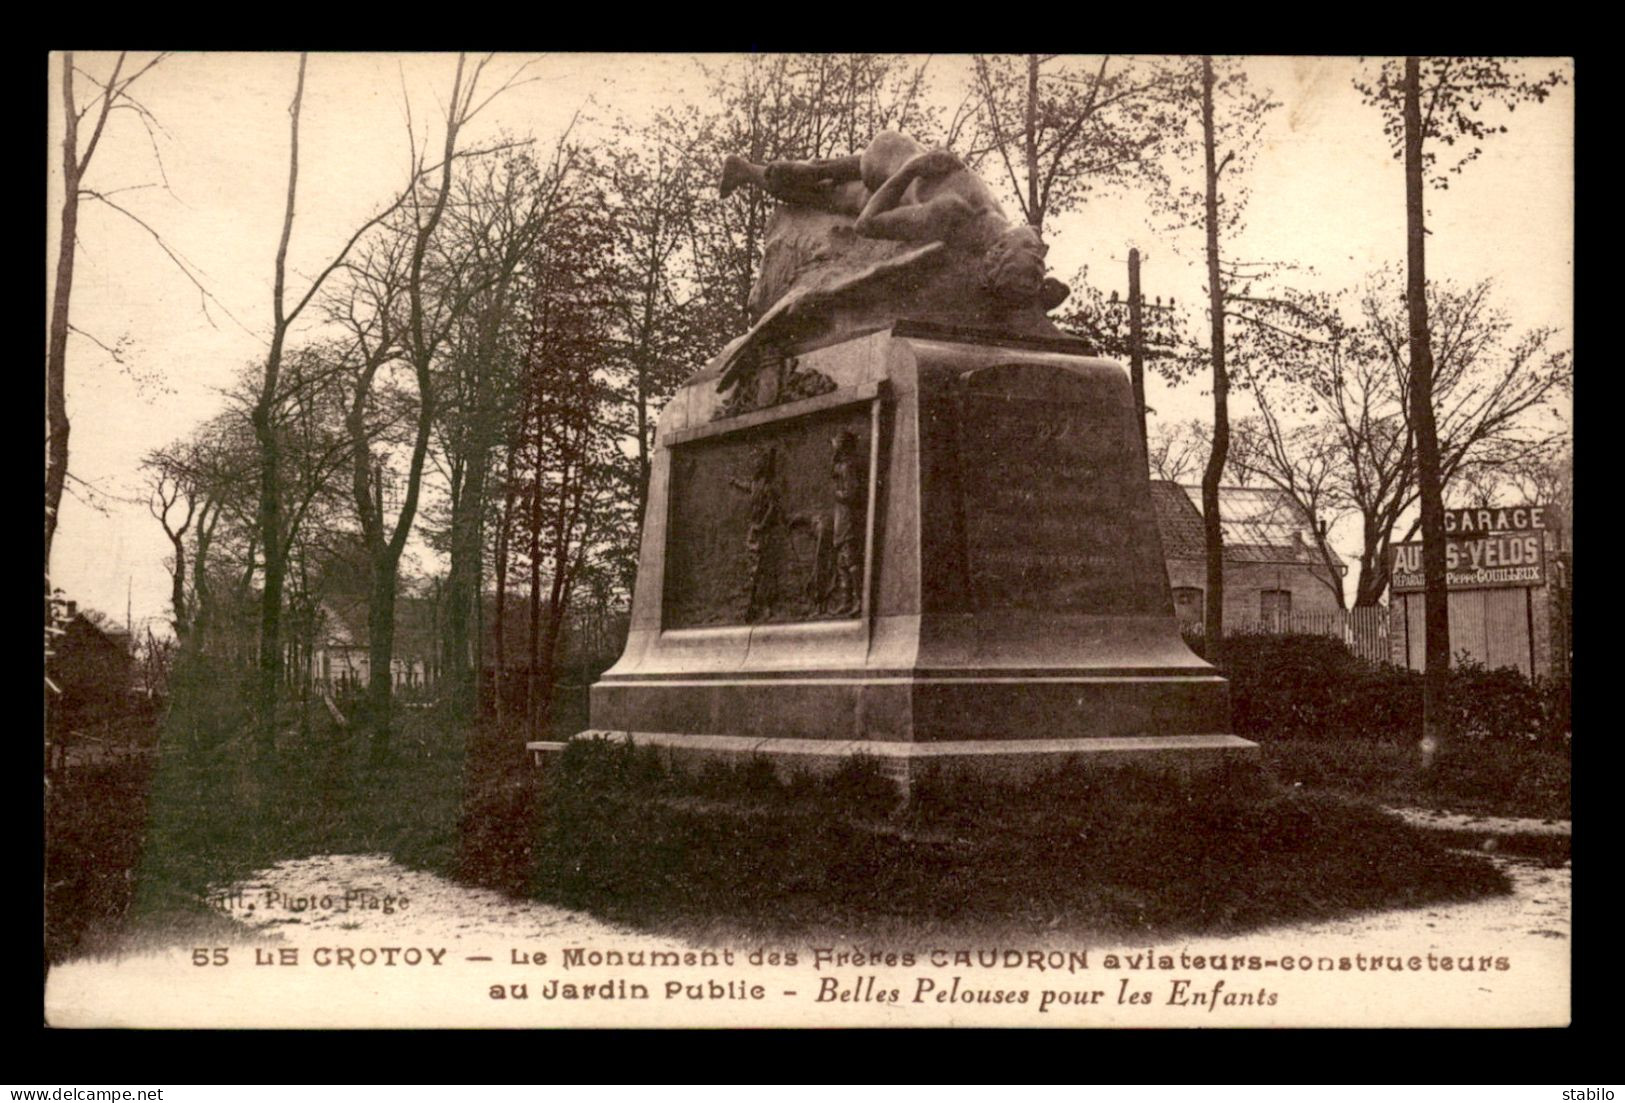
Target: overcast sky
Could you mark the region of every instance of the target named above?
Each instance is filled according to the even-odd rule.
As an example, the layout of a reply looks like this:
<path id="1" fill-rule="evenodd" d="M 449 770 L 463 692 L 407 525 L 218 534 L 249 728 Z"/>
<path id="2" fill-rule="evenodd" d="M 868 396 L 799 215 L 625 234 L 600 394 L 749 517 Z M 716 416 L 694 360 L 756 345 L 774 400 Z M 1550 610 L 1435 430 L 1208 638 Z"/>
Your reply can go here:
<path id="1" fill-rule="evenodd" d="M 54 554 L 56 583 L 81 602 L 122 619 L 128 590 L 137 624 L 167 620 L 167 540 L 142 503 L 141 455 L 178 438 L 222 406 L 220 394 L 242 365 L 263 355 L 271 317 L 271 274 L 287 183 L 288 113 L 298 62 L 292 54 L 182 54 L 165 59 L 132 90 L 161 127 L 150 136 L 133 112 L 116 112 L 92 162 L 85 186 L 109 195 L 159 232 L 214 297 L 208 302 L 137 224 L 96 202 L 82 205 L 72 310 L 73 326 L 105 344 L 128 340 L 123 369 L 83 335 L 69 339 L 67 399 L 72 426 L 70 472 Z M 1359 65 L 1353 58 L 1254 58 L 1248 76 L 1284 105 L 1272 113 L 1250 170 L 1247 227 L 1230 248 L 1237 259 L 1290 259 L 1315 270 L 1296 281 L 1327 289 L 1353 286 L 1383 264 L 1404 261 L 1403 181 L 1374 109 L 1362 105 L 1350 82 Z M 1525 106 L 1448 191 L 1430 193 L 1429 275 L 1464 282 L 1490 278 L 1519 329 L 1545 324 L 1572 333 L 1573 87 L 1569 83 L 1540 106 Z M 408 161 L 405 121 L 438 120 L 456 63 L 455 55 L 316 54 L 309 61 L 301 126 L 299 203 L 290 256 L 290 297 L 297 295 L 356 227 L 399 189 Z M 598 120 L 704 95 L 692 56 L 561 54 L 535 60 L 526 72 L 540 79 L 504 93 L 476 122 L 472 143 L 506 132 L 551 143 L 579 110 Z M 1086 264 L 1093 284 L 1126 289 L 1126 251 L 1142 249 L 1144 293 L 1196 302 L 1204 296 L 1200 233 L 1174 235 L 1156 227 L 1136 198 L 1100 199 L 1046 226 L 1052 271 L 1065 280 Z M 53 280 L 60 201 L 60 57 L 51 72 L 47 281 Z M 1152 378 L 1147 400 L 1161 418 L 1211 417 L 1211 401 L 1198 380 L 1173 389 Z M 933 58 L 931 71 L 943 100 L 957 100 L 967 59 Z M 105 77 L 115 54 L 77 54 L 78 67 Z M 530 58 L 516 55 L 492 62 L 499 81 Z M 1346 529 L 1335 542 L 1347 558 L 1354 549 Z"/>

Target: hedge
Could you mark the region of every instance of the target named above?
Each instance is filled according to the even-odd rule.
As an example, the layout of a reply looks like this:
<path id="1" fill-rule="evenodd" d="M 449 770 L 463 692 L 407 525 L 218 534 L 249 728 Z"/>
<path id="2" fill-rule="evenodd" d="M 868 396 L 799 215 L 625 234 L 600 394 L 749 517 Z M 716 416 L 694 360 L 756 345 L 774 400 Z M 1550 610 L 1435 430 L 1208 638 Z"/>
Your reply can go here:
<path id="1" fill-rule="evenodd" d="M 1372 664 L 1353 654 L 1341 640 L 1323 635 L 1239 633 L 1226 638 L 1219 666 L 1231 684 L 1232 726 L 1239 735 L 1280 737 L 1323 736 L 1413 740 L 1422 737 L 1422 674 L 1386 664 Z M 1514 668 L 1489 669 L 1462 653 L 1450 670 L 1447 700 L 1455 736 L 1472 740 L 1560 742 L 1568 740 L 1570 687 L 1568 678 L 1529 678 Z M 1201 653 L 1201 637 L 1187 639 Z"/>

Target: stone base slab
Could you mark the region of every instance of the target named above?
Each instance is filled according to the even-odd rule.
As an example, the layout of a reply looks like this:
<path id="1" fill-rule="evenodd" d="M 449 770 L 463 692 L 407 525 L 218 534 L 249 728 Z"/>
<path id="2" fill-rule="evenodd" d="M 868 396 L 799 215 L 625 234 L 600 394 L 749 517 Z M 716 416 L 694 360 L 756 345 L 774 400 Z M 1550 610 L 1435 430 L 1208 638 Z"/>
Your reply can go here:
<path id="1" fill-rule="evenodd" d="M 1213 672 L 1138 673 L 1080 666 L 1071 670 L 1034 672 L 962 667 L 946 677 L 910 671 L 899 674 L 814 670 L 743 677 L 704 671 L 684 675 L 663 673 L 641 678 L 607 675 L 590 689 L 591 721 L 595 730 L 673 732 L 763 740 L 910 745 L 927 742 L 971 745 L 1035 739 L 1048 732 L 1086 742 L 1151 731 L 1173 736 L 1224 731 L 1229 723 L 1228 685 Z"/>
<path id="2" fill-rule="evenodd" d="M 1070 766 L 1104 769 L 1135 768 L 1190 778 L 1238 761 L 1255 761 L 1259 745 L 1228 733 L 1057 739 L 965 740 L 918 743 L 887 741 L 850 741 L 605 730 L 589 729 L 572 737 L 576 740 L 601 740 L 652 747 L 663 765 L 674 770 L 692 770 L 711 764 L 739 765 L 766 758 L 782 781 L 801 773 L 824 777 L 837 771 L 845 760 L 858 754 L 872 757 L 905 794 L 923 776 L 963 772 L 982 780 L 1019 785 Z M 539 764 L 558 743 L 529 743 L 528 747 Z"/>

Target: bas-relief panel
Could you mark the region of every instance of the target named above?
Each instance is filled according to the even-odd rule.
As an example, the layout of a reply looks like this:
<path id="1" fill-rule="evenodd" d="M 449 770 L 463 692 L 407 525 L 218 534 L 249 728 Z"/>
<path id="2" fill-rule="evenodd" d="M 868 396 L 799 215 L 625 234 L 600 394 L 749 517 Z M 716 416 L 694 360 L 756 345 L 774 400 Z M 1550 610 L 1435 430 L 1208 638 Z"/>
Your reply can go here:
<path id="1" fill-rule="evenodd" d="M 847 619 L 861 615 L 869 484 L 871 403 L 864 402 L 822 413 L 775 422 L 747 431 L 681 444 L 673 449 L 664 610 L 665 629 Z"/>

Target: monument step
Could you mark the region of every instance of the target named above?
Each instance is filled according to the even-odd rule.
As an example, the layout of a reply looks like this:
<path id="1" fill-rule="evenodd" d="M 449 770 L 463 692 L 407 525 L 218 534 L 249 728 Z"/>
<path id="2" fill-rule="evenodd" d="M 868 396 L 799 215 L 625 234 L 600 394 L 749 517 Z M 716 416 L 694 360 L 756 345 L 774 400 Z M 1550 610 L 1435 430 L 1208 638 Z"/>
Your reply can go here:
<path id="1" fill-rule="evenodd" d="M 1020 785 L 1070 765 L 1101 769 L 1132 768 L 1189 777 L 1237 760 L 1255 760 L 1259 745 L 1231 734 L 1140 735 L 1085 738 L 960 740 L 925 742 L 808 739 L 588 729 L 576 735 L 573 740 L 601 740 L 653 748 L 660 762 L 670 770 L 692 770 L 709 764 L 744 765 L 759 758 L 768 761 L 782 781 L 801 773 L 828 777 L 854 756 L 869 756 L 905 792 L 924 775 L 965 772 L 984 780 Z M 552 744 L 526 744 L 533 748 Z"/>

